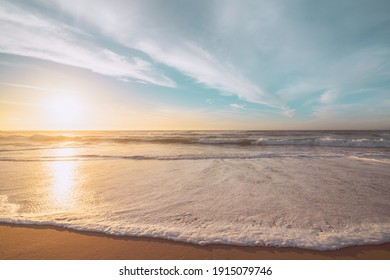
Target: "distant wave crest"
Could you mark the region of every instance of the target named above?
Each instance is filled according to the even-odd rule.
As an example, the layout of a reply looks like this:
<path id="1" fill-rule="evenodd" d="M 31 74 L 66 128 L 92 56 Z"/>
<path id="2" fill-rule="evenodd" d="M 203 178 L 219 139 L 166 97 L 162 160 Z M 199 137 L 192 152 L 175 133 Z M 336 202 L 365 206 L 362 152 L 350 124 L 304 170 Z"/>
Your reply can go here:
<path id="1" fill-rule="evenodd" d="M 311 136 L 307 137 L 300 135 L 299 137 L 282 135 L 273 137 L 268 135 L 264 135 L 252 133 L 244 134 L 209 134 L 205 133 L 201 134 L 181 133 L 162 134 L 150 133 L 152 134 L 118 135 L 68 135 L 56 135 L 34 134 L 29 136 L 21 135 L 0 135 L 0 143 L 16 144 L 25 143 L 52 143 L 75 142 L 83 144 L 105 142 L 122 144 L 131 143 L 179 144 L 184 145 L 188 144 L 207 145 L 228 145 L 251 146 L 312 146 L 335 147 L 356 147 L 379 148 L 390 148 L 390 139 L 383 133 L 378 137 L 364 137 L 364 135 L 359 135 L 346 137 L 324 136 Z"/>

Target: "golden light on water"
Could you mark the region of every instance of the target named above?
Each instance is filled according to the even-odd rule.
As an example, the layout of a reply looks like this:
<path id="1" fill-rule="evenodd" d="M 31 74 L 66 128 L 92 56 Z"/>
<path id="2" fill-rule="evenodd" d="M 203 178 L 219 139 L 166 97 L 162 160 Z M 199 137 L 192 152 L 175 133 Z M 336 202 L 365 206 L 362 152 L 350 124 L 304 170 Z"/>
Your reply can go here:
<path id="1" fill-rule="evenodd" d="M 72 206 L 77 178 L 77 174 L 78 162 L 64 158 L 64 159 L 59 158 L 59 161 L 53 161 L 48 163 L 51 174 L 52 180 L 52 193 L 54 202 L 56 206 L 63 207 L 68 207 Z M 53 156 L 60 157 L 70 157 L 75 155 L 75 149 L 71 148 L 62 148 L 55 150 Z"/>
<path id="2" fill-rule="evenodd" d="M 56 149 L 52 155 L 52 156 L 57 157 L 71 157 L 76 155 L 76 152 L 74 148 L 59 148 L 57 149 Z"/>

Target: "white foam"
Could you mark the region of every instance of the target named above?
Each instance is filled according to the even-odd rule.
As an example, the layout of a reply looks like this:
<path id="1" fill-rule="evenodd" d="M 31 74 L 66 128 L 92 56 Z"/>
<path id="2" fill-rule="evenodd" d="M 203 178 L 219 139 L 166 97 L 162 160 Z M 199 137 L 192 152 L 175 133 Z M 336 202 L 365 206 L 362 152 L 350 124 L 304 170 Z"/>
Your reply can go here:
<path id="1" fill-rule="evenodd" d="M 5 216 L 9 215 L 13 215 L 18 212 L 19 206 L 18 204 L 11 203 L 8 201 L 8 197 L 5 195 L 0 195 L 0 215 Z"/>
<path id="2" fill-rule="evenodd" d="M 377 147 L 375 148 L 381 147 L 386 148 L 390 147 L 390 141 L 383 139 L 345 139 L 325 137 L 321 138 L 308 138 L 304 139 L 286 138 L 273 139 L 267 138 L 261 138 L 256 141 L 256 144 L 261 145 L 288 145 L 311 146 L 337 147 Z"/>
<path id="3" fill-rule="evenodd" d="M 70 135 L 62 133 L 31 137 L 31 133 L 20 136 L 1 136 L 18 143 L 2 147 L 0 158 L 0 221 L 11 223 L 49 225 L 115 235 L 155 237 L 199 244 L 221 243 L 248 246 L 272 246 L 299 247 L 322 250 L 355 245 L 390 242 L 390 197 L 388 164 L 382 164 L 390 159 L 389 149 L 378 145 L 386 135 L 375 132 L 338 132 L 331 135 L 327 132 L 134 132 L 94 132 L 81 132 Z M 263 138 L 260 144 L 255 141 Z"/>
<path id="4" fill-rule="evenodd" d="M 348 246 L 359 245 L 378 244 L 390 242 L 390 224 L 383 224 L 379 226 L 376 224 L 367 224 L 352 228 L 347 228 L 342 231 L 320 232 L 313 230 L 302 230 L 279 227 L 255 229 L 248 227 L 237 225 L 228 225 L 216 224 L 208 228 L 208 231 L 192 229 L 185 230 L 179 229 L 174 226 L 169 226 L 138 224 L 127 225 L 111 223 L 108 225 L 101 225 L 94 223 L 80 224 L 76 222 L 67 222 L 28 220 L 0 219 L 0 222 L 23 225 L 30 225 L 53 226 L 84 232 L 91 232 L 102 233 L 115 236 L 142 237 L 158 238 L 201 245 L 216 244 L 247 246 L 280 247 L 294 247 L 318 250 L 333 250 Z"/>
<path id="5" fill-rule="evenodd" d="M 65 201 L 63 205 L 41 203 L 41 207 L 28 208 L 28 204 L 39 204 L 41 197 L 28 194 L 33 191 L 26 186 L 24 194 L 19 193 L 19 199 L 27 204 L 26 210 L 17 212 L 3 211 L 0 216 L 1 221 L 23 224 L 53 225 L 83 231 L 93 231 L 112 235 L 154 237 L 198 244 L 231 244 L 247 246 L 266 246 L 297 247 L 321 250 L 333 249 L 353 245 L 381 243 L 390 241 L 389 192 L 387 186 L 389 176 L 386 168 L 379 166 L 366 169 L 357 162 L 353 165 L 345 159 L 318 159 L 296 158 L 280 159 L 271 158 L 262 160 L 215 160 L 152 162 L 116 161 L 106 165 L 100 161 L 82 162 L 78 168 L 84 176 L 67 190 L 61 190 L 61 194 L 73 190 L 74 197 Z M 3 196 L 1 200 L 9 205 L 15 204 Z M 3 186 L 8 184 L 5 178 L 1 178 Z M 21 180 L 17 185 L 24 185 Z M 28 169 L 23 172 L 28 175 Z"/>
<path id="6" fill-rule="evenodd" d="M 376 158 L 367 157 L 355 156 L 350 156 L 351 159 L 353 159 L 365 161 L 380 163 L 390 164 L 390 159 L 382 158 L 384 159 Z"/>

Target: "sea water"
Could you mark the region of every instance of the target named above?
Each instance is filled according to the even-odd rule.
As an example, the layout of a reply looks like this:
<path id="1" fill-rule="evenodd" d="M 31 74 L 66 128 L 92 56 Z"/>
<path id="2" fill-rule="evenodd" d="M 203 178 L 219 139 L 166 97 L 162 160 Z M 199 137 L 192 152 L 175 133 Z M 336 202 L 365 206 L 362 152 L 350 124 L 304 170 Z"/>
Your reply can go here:
<path id="1" fill-rule="evenodd" d="M 110 235 L 153 237 L 199 244 L 232 244 L 246 246 L 274 246 L 307 248 L 319 250 L 335 249 L 352 245 L 385 243 L 390 241 L 390 131 L 94 131 L 10 132 L 2 131 L 0 135 L 0 221 L 17 224 L 50 225 L 82 231 L 99 232 Z"/>

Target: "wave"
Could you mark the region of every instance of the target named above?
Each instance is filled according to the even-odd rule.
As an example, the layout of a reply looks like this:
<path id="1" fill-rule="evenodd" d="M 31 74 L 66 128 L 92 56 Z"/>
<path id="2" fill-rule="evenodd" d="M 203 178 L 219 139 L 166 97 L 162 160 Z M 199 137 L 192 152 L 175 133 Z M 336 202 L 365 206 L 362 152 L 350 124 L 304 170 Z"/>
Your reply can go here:
<path id="1" fill-rule="evenodd" d="M 9 224 L 24 225 L 47 226 L 73 230 L 80 232 L 105 234 L 109 236 L 155 238 L 199 245 L 206 245 L 217 244 L 241 246 L 277 247 L 301 248 L 321 251 L 330 250 L 336 250 L 344 247 L 360 245 L 371 245 L 382 244 L 390 242 L 390 233 L 389 235 L 390 224 L 365 224 L 353 227 L 348 227 L 342 230 L 323 231 L 314 229 L 309 230 L 301 229 L 294 229 L 282 227 L 265 227 L 260 229 L 255 229 L 241 225 L 234 226 L 230 225 L 217 224 L 213 225 L 213 232 L 186 229 L 182 231 L 169 227 L 165 228 L 158 225 L 140 224 L 115 226 L 111 221 L 109 224 L 70 222 L 51 220 L 29 220 L 6 218 L 0 218 L 0 222 Z"/>
<path id="2" fill-rule="evenodd" d="M 95 160 L 155 160 L 164 161 L 187 160 L 238 160 L 264 159 L 271 158 L 336 158 L 345 156 L 340 154 L 301 154 L 264 153 L 255 155 L 243 154 L 195 154 L 173 155 L 98 155 L 94 154 L 86 155 L 58 156 L 47 156 L 36 158 L 22 158 L 0 157 L 0 161 L 19 162 L 55 161 L 72 161 Z"/>
<path id="3" fill-rule="evenodd" d="M 284 133 L 256 133 L 252 132 L 218 133 L 214 132 L 202 133 L 176 132 L 142 133 L 111 133 L 69 135 L 48 135 L 44 134 L 22 135 L 0 135 L 0 143 L 12 145 L 29 144 L 33 144 L 78 143 L 83 144 L 106 143 L 128 144 L 141 143 L 160 144 L 201 145 L 227 145 L 250 146 L 306 146 L 337 147 L 390 148 L 390 139 L 387 132 L 375 133 L 367 133 L 345 134 L 339 132 L 331 135 L 327 134 L 310 132 L 304 133 L 291 132 L 290 134 Z"/>
<path id="4" fill-rule="evenodd" d="M 318 250 L 335 249 L 346 246 L 390 242 L 390 229 L 388 189 L 389 176 L 387 165 L 358 162 L 361 158 L 384 162 L 390 158 L 388 150 L 381 149 L 295 148 L 230 147 L 188 146 L 161 146 L 93 145 L 87 147 L 78 143 L 69 145 L 63 144 L 57 146 L 80 146 L 76 148 L 45 152 L 20 152 L 1 153 L 0 161 L 84 161 L 76 164 L 46 164 L 36 163 L 16 164 L 2 162 L 0 204 L 0 221 L 9 223 L 56 226 L 82 231 L 93 231 L 111 235 L 153 237 L 198 244 L 231 244 L 247 246 L 271 246 L 308 248 Z M 310 138 L 323 139 L 330 136 L 297 137 L 298 135 L 260 137 L 259 133 L 245 134 L 220 134 L 164 135 L 151 134 L 149 138 L 166 137 L 176 139 L 183 137 L 206 141 L 247 139 L 254 143 L 261 138 L 267 144 L 265 140 L 278 139 L 300 141 L 307 145 Z M 129 135 L 102 135 L 75 135 L 81 137 L 112 139 L 130 137 Z M 149 137 L 145 133 L 131 137 Z M 45 143 L 37 147 L 52 146 Z M 166 162 L 151 162 L 159 159 Z"/>
<path id="5" fill-rule="evenodd" d="M 388 158 L 369 157 L 355 156 L 350 156 L 351 159 L 366 161 L 379 163 L 383 163 L 390 164 L 390 159 Z"/>
<path id="6" fill-rule="evenodd" d="M 376 148 L 380 147 L 382 148 L 386 148 L 390 147 L 390 141 L 383 139 L 337 139 L 327 137 L 323 138 L 317 138 L 295 139 L 258 139 L 256 142 L 257 145 L 289 145 L 312 146 L 337 147 L 365 147 Z"/>

